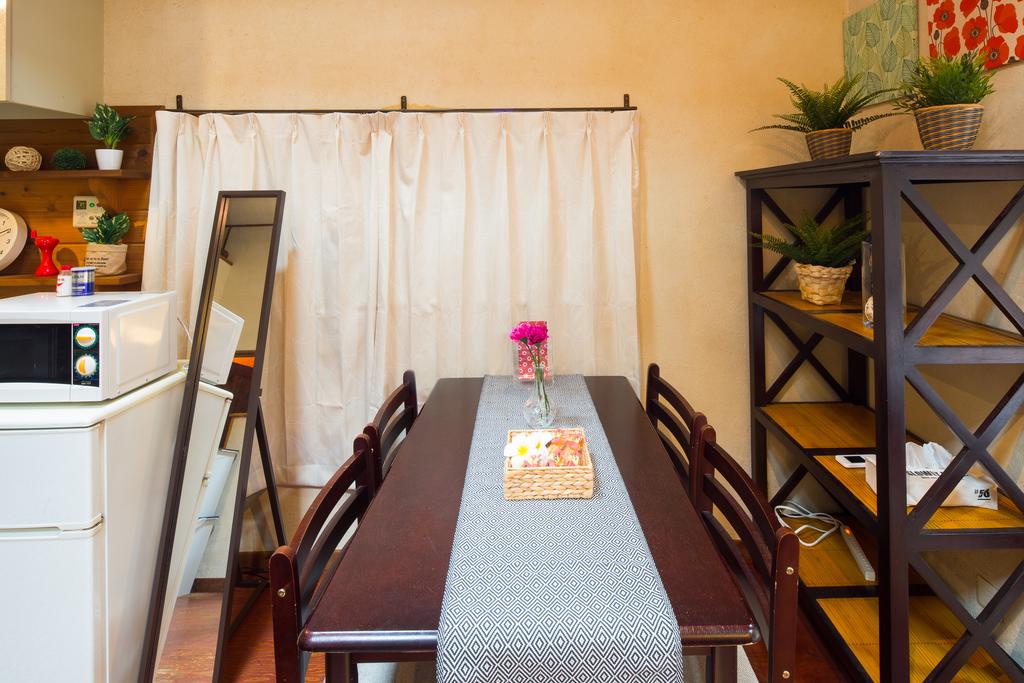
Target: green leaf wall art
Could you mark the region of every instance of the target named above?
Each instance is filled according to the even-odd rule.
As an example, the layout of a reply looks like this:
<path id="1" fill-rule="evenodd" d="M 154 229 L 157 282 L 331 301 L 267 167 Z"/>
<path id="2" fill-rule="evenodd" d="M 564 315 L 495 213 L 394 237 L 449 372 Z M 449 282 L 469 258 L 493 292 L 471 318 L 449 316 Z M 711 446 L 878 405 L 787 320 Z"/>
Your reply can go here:
<path id="1" fill-rule="evenodd" d="M 917 11 L 917 0 L 880 0 L 866 8 L 846 18 L 843 23 L 843 39 L 845 72 L 849 78 L 861 73 L 866 93 L 874 93 L 887 88 L 897 88 L 913 68 L 918 56 Z M 897 95 L 893 92 L 880 96 L 879 101 L 891 100 Z"/>

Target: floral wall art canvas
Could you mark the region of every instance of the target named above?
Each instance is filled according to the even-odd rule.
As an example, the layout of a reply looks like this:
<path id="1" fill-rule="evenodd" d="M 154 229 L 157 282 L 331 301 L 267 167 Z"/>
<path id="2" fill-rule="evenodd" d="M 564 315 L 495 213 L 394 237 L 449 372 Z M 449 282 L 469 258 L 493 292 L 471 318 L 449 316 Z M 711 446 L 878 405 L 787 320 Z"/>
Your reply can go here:
<path id="1" fill-rule="evenodd" d="M 875 3 L 847 17 L 843 23 L 844 62 L 846 75 L 862 74 L 862 82 L 867 93 L 898 87 L 918 56 L 917 0 L 880 0 Z M 884 94 L 878 101 L 891 100 L 897 95 L 893 92 Z"/>
<path id="2" fill-rule="evenodd" d="M 1024 0 L 924 0 L 923 11 L 927 12 L 929 43 L 929 52 L 932 57 L 943 55 L 952 57 L 973 51 L 979 52 L 984 56 L 986 68 L 992 69 L 1017 61 L 1024 61 Z"/>

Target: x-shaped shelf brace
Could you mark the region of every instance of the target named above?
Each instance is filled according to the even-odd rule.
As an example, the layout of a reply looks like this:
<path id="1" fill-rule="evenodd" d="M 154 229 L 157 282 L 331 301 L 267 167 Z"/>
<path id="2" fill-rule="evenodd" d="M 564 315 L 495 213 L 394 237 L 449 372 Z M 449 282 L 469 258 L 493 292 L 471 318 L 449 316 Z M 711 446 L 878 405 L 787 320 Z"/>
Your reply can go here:
<path id="1" fill-rule="evenodd" d="M 823 336 L 815 332 L 805 342 L 785 322 L 779 315 L 771 311 L 764 311 L 765 314 L 783 334 L 796 350 L 796 354 L 779 374 L 765 393 L 766 402 L 773 402 L 803 364 L 808 363 L 829 386 L 841 401 L 849 401 L 850 397 L 848 392 L 814 355 L 813 351 L 822 340 Z M 789 496 L 809 471 L 801 463 L 772 498 L 771 504 L 773 507 Z M 814 220 L 819 223 L 825 220 L 845 197 L 843 189 L 837 189 L 826 201 L 815 215 Z M 759 192 L 762 204 L 784 225 L 792 225 L 793 221 L 765 190 Z M 779 278 L 791 261 L 788 257 L 781 257 L 763 278 L 763 286 L 767 289 Z"/>
<path id="2" fill-rule="evenodd" d="M 957 266 L 921 309 L 905 331 L 906 345 L 916 345 L 953 298 L 972 277 L 1017 330 L 1024 336 L 1024 312 L 984 266 L 984 260 L 1024 214 L 1024 187 L 1018 190 L 970 250 L 927 202 L 914 185 L 908 181 L 901 186 L 902 198 L 958 262 Z M 981 464 L 996 481 L 1000 490 L 1024 511 L 1024 492 L 992 456 L 989 449 L 993 441 L 1024 403 L 1024 373 L 1019 377 L 986 417 L 976 431 L 971 431 L 913 365 L 906 369 L 907 380 L 964 445 L 907 518 L 909 535 L 916 536 L 961 479 L 976 464 Z M 924 559 L 919 550 L 911 555 L 911 563 L 936 594 L 964 625 L 966 631 L 926 679 L 929 683 L 951 681 L 979 646 L 1015 681 L 1024 683 L 1024 669 L 1005 652 L 995 639 L 993 633 L 1015 601 L 1024 593 L 1024 562 L 1020 563 L 976 618 L 963 607 L 957 596 Z"/>
<path id="3" fill-rule="evenodd" d="M 1017 683 L 1024 681 L 1024 669 L 999 645 L 994 636 L 994 631 L 1018 598 L 1024 593 L 1024 560 L 1019 564 L 976 618 L 962 606 L 957 596 L 924 559 L 920 553 L 912 553 L 910 563 L 947 607 L 964 625 L 965 631 L 924 681 L 928 683 L 944 683 L 953 680 L 963 666 L 979 647 L 983 648 L 1011 679 Z"/>
<path id="4" fill-rule="evenodd" d="M 906 330 L 906 342 L 910 345 L 916 344 L 969 279 L 973 278 L 1020 333 L 1024 336 L 1024 312 L 984 266 L 984 260 L 1008 232 L 1024 214 L 1024 187 L 1018 190 L 972 248 L 968 249 L 950 227 L 936 212 L 911 182 L 905 181 L 901 187 L 901 195 L 908 205 L 957 261 L 958 265 L 922 308 Z"/>

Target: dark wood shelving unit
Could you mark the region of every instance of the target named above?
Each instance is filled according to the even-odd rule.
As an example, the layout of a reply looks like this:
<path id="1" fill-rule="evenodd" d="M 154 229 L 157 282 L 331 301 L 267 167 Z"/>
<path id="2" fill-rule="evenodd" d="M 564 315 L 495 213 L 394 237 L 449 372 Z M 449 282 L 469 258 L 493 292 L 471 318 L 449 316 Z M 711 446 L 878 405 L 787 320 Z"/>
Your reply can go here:
<path id="1" fill-rule="evenodd" d="M 962 606 L 953 590 L 922 557 L 924 552 L 993 549 L 1024 549 L 1024 491 L 988 452 L 992 442 L 1024 404 L 1024 375 L 1018 378 L 977 429 L 970 431 L 921 374 L 918 365 L 1024 365 L 1024 311 L 985 268 L 984 260 L 1024 214 L 1024 151 L 914 152 L 863 153 L 839 159 L 794 164 L 737 173 L 746 186 L 748 232 L 762 232 L 766 210 L 782 223 L 793 223 L 772 196 L 772 190 L 827 188 L 833 191 L 816 216 L 820 222 L 838 208 L 846 218 L 866 211 L 871 215 L 875 330 L 863 326 L 858 262 L 841 305 L 819 306 L 800 300 L 799 292 L 773 288 L 790 262 L 784 258 L 766 268 L 763 252 L 748 240 L 752 445 L 752 476 L 775 504 L 787 498 L 810 475 L 842 508 L 874 561 L 878 581 L 866 581 L 839 537 L 800 551 L 801 601 L 849 670 L 864 680 L 904 683 L 911 681 L 1024 681 L 1024 669 L 999 646 L 993 632 L 1024 591 L 1024 557 L 980 614 L 974 616 Z M 905 442 L 922 440 L 906 430 L 906 382 L 965 446 L 916 507 L 906 507 Z M 1023 185 L 974 244 L 966 246 L 918 190 L 924 184 L 1007 182 Z M 902 309 L 901 213 L 907 205 L 957 261 L 953 271 L 925 304 Z M 982 465 L 999 484 L 999 509 L 939 507 L 959 479 L 974 465 Z M 943 313 L 956 294 L 972 278 L 1016 329 L 1008 331 Z M 834 402 L 784 402 L 778 398 L 803 366 L 810 365 L 837 396 Z M 795 469 L 775 492 L 767 491 L 768 434 L 797 458 Z M 766 373 L 766 329 L 771 323 L 796 351 L 792 359 L 773 380 Z M 846 347 L 845 382 L 840 382 L 813 353 L 824 338 Z M 844 453 L 874 453 L 877 457 L 877 494 L 866 483 L 864 470 L 844 469 L 833 456 Z"/>

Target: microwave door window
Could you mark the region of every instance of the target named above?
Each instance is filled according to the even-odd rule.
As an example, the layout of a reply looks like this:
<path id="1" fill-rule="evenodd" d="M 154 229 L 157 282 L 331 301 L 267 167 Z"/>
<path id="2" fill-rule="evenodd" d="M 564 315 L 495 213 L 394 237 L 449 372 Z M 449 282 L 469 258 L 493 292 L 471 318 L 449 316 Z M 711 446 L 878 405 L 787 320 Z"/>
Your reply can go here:
<path id="1" fill-rule="evenodd" d="M 72 359 L 70 326 L 66 324 L 16 324 L 12 325 L 0 325 L 0 383 L 37 383 L 70 384 Z"/>

